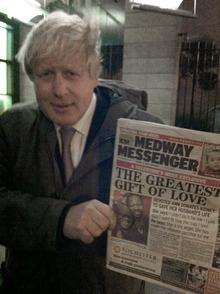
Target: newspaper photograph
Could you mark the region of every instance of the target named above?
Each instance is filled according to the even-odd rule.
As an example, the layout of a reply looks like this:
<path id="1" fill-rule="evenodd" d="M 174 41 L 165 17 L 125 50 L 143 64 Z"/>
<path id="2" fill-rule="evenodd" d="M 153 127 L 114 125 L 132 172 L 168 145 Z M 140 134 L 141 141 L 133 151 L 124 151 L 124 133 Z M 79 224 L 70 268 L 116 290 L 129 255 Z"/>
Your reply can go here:
<path id="1" fill-rule="evenodd" d="M 220 293 L 220 222 L 219 218 L 220 200 L 220 135 L 212 133 L 191 130 L 153 123 L 124 119 L 118 121 L 111 186 L 110 204 L 115 214 L 115 227 L 108 232 L 107 261 L 107 267 L 112 270 L 143 280 L 176 290 L 180 293 L 194 293 L 215 294 Z"/>

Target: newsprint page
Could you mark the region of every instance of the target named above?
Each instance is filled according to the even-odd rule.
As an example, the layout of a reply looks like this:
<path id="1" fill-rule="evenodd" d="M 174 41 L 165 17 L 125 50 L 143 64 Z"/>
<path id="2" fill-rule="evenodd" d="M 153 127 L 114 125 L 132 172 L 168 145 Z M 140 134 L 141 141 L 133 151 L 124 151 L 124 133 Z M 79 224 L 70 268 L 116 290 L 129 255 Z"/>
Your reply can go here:
<path id="1" fill-rule="evenodd" d="M 107 267 L 112 270 L 176 290 L 180 293 L 193 293 L 216 294 L 220 293 L 220 225 L 218 207 L 220 208 L 220 134 L 216 134 L 190 130 L 152 123 L 125 119 L 120 119 L 118 123 L 112 179 L 110 204 L 114 211 L 116 218 L 114 228 L 108 234 Z"/>

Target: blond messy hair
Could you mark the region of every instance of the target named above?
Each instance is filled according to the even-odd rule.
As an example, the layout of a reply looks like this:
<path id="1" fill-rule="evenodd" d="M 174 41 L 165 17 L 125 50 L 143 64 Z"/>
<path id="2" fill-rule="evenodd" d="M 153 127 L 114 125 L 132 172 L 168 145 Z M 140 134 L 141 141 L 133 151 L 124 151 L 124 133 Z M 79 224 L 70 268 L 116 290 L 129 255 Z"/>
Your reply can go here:
<path id="1" fill-rule="evenodd" d="M 68 56 L 73 56 L 73 54 L 78 53 L 84 57 L 91 78 L 98 78 L 100 74 L 101 70 L 100 45 L 100 31 L 97 22 L 80 18 L 78 15 L 69 15 L 61 11 L 57 11 L 50 14 L 36 25 L 32 29 L 28 34 L 16 57 L 31 80 L 34 80 L 34 70 L 37 63 L 50 57 L 58 58 L 57 56 L 61 59 L 67 60 Z"/>

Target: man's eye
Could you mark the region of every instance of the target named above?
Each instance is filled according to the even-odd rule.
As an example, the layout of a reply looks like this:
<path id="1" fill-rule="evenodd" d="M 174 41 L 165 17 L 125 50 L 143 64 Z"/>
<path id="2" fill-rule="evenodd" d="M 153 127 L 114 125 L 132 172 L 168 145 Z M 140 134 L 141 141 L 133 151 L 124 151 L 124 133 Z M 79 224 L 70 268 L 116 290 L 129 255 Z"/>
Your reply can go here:
<path id="1" fill-rule="evenodd" d="M 52 76 L 53 72 L 49 70 L 44 70 L 46 71 L 42 71 L 38 73 L 37 72 L 37 76 L 40 78 L 47 78 L 51 76 Z"/>
<path id="2" fill-rule="evenodd" d="M 52 71 L 46 70 L 47 71 L 43 71 L 41 74 L 41 76 L 48 77 L 46 76 L 52 75 Z"/>
<path id="3" fill-rule="evenodd" d="M 65 71 L 64 74 L 66 77 L 73 78 L 78 76 L 79 74 L 76 72 L 68 70 L 69 71 Z"/>

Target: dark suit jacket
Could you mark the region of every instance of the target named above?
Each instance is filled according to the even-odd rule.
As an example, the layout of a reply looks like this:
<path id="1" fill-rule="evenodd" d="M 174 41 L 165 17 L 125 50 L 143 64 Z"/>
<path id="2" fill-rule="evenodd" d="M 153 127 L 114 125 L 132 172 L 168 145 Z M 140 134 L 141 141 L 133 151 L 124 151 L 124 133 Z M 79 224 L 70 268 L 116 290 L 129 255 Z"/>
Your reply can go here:
<path id="1" fill-rule="evenodd" d="M 134 280 L 115 273 L 111 273 L 105 269 L 105 255 L 106 239 L 105 233 L 91 245 L 85 245 L 76 240 L 69 240 L 62 238 L 62 223 L 69 205 L 95 198 L 108 204 L 114 143 L 117 119 L 121 117 L 160 122 L 156 118 L 141 110 L 121 97 L 109 95 L 108 89 L 102 88 L 97 88 L 98 103 L 84 154 L 67 187 L 63 187 L 61 171 L 57 157 L 57 140 L 53 123 L 47 119 L 35 104 L 15 107 L 0 117 L 0 243 L 7 247 L 7 258 L 4 267 L 4 293 L 18 293 L 22 294 L 45 293 L 61 294 L 80 293 L 117 293 L 125 293 L 123 285 L 128 285 L 127 281 Z M 129 288 L 132 294 L 136 292 L 132 289 L 134 282 Z"/>

